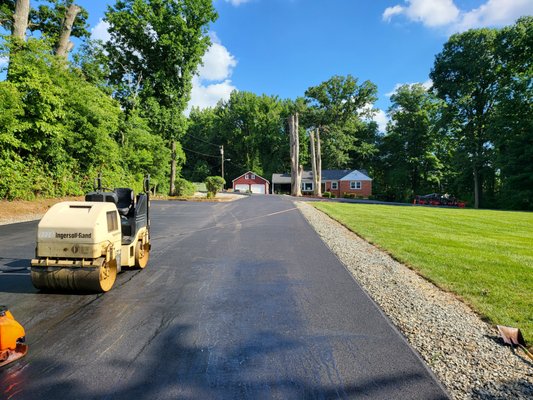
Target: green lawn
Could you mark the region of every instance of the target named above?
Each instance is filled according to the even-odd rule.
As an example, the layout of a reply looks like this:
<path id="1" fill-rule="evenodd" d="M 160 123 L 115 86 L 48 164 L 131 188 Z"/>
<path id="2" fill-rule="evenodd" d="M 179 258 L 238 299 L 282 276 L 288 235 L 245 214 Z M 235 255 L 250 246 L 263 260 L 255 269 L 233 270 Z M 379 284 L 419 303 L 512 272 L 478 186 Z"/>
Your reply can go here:
<path id="1" fill-rule="evenodd" d="M 192 183 L 194 184 L 196 191 L 201 192 L 206 192 L 207 190 L 205 183 L 201 182 L 196 182 Z"/>
<path id="2" fill-rule="evenodd" d="M 359 204 L 316 203 L 312 204 L 345 225 L 360 236 L 386 250 L 400 261 L 409 265 L 425 277 L 444 289 L 452 291 L 460 296 L 476 310 L 495 324 L 514 326 L 521 329 L 529 346 L 533 345 L 533 213 L 462 209 L 452 209 L 421 207 L 407 207 Z"/>

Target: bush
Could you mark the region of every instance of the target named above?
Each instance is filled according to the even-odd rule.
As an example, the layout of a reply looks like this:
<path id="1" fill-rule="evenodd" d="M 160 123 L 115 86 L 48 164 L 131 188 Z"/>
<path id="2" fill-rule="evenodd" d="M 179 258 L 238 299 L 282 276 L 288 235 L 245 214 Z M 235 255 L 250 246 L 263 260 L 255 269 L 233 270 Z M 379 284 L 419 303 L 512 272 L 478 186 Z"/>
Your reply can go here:
<path id="1" fill-rule="evenodd" d="M 326 198 L 330 198 L 332 197 L 332 193 L 330 192 L 326 191 L 321 195 Z"/>
<path id="2" fill-rule="evenodd" d="M 183 178 L 177 178 L 175 181 L 175 195 L 180 196 L 191 196 L 195 194 L 196 189 L 195 185 L 191 182 L 190 182 Z"/>
<path id="3" fill-rule="evenodd" d="M 215 197 L 217 192 L 223 189 L 224 183 L 225 185 L 225 180 L 220 176 L 210 176 L 206 178 L 205 182 L 207 190 L 207 197 L 210 198 Z"/>

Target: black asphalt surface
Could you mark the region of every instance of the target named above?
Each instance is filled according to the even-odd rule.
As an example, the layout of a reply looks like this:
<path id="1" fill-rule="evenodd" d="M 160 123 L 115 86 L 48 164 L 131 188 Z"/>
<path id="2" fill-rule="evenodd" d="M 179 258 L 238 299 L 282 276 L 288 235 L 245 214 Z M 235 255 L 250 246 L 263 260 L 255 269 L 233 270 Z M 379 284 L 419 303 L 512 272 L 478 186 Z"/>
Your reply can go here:
<path id="1" fill-rule="evenodd" d="M 320 239 L 288 198 L 276 196 L 252 196 L 228 203 L 152 202 L 152 250 L 150 262 L 146 270 L 123 272 L 112 290 L 104 295 L 47 294 L 38 292 L 31 284 L 27 266 L 34 253 L 36 222 L 0 226 L 0 304 L 6 304 L 26 329 L 29 352 L 26 357 L 0 370 L 0 399 L 240 399 L 445 399 L 447 395 L 416 354 Z"/>

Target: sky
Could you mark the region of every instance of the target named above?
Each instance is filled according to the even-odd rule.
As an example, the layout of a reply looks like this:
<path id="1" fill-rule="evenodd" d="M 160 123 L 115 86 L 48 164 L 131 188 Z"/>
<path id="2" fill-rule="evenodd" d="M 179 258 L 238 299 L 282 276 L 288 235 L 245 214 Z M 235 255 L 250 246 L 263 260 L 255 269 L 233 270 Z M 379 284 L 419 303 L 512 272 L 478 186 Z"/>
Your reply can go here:
<path id="1" fill-rule="evenodd" d="M 382 130 L 386 121 L 386 111 L 390 105 L 390 96 L 400 84 L 420 82 L 430 87 L 429 74 L 435 58 L 451 34 L 478 27 L 500 27 L 514 23 L 520 16 L 533 15 L 533 0 L 213 0 L 220 18 L 208 28 L 213 45 L 204 57 L 204 64 L 195 78 L 189 106 L 209 107 L 214 105 L 221 99 L 228 99 L 232 90 L 247 91 L 293 99 L 304 94 L 307 88 L 317 85 L 335 75 L 352 75 L 361 82 L 369 80 L 377 85 L 379 98 L 375 105 L 380 110 L 375 117 Z M 108 4 L 113 4 L 114 0 L 97 1 L 79 0 L 75 2 L 87 9 L 93 38 L 106 39 L 107 35 L 104 13 Z"/>

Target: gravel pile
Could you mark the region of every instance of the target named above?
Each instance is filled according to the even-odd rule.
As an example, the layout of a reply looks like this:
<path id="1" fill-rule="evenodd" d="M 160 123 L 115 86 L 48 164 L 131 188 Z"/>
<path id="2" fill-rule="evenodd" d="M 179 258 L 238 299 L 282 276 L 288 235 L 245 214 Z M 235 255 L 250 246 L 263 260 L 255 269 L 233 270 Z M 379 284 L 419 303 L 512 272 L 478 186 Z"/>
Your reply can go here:
<path id="1" fill-rule="evenodd" d="M 300 210 L 328 246 L 420 354 L 455 399 L 533 399 L 533 363 L 510 348 L 502 345 L 495 328 L 482 321 L 470 308 L 450 294 L 443 291 L 385 253 L 362 239 L 318 210 L 303 202 L 295 202 Z"/>

